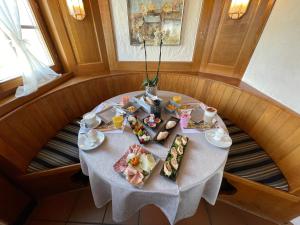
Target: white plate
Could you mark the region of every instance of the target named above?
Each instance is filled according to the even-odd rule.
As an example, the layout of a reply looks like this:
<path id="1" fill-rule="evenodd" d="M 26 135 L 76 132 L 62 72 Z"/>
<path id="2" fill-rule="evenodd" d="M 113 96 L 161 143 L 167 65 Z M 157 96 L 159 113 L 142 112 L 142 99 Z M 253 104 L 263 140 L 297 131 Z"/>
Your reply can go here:
<path id="1" fill-rule="evenodd" d="M 80 122 L 81 125 L 83 125 L 83 128 L 92 129 L 96 128 L 97 127 L 101 124 L 102 121 L 100 117 L 98 116 L 96 116 L 96 120 L 92 126 L 87 126 L 87 125 L 84 121 L 84 120 L 83 118 Z"/>
<path id="2" fill-rule="evenodd" d="M 224 134 L 224 136 L 220 139 L 222 140 L 215 140 L 214 137 L 215 133 L 217 129 L 213 129 L 205 131 L 205 137 L 207 141 L 211 144 L 221 148 L 227 148 L 231 146 L 232 144 L 232 140 L 228 134 Z"/>
<path id="3" fill-rule="evenodd" d="M 78 139 L 78 147 L 81 149 L 86 151 L 91 150 L 96 148 L 102 144 L 105 138 L 105 136 L 102 132 L 98 131 L 97 132 L 97 141 L 94 143 L 90 144 L 90 142 L 88 138 L 87 134 L 79 134 Z"/>

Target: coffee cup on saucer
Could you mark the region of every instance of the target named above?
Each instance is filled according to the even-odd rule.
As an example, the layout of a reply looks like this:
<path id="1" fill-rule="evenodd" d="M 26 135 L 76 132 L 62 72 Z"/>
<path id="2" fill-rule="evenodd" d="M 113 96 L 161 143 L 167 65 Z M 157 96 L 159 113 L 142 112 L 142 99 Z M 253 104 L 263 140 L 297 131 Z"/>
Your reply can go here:
<path id="1" fill-rule="evenodd" d="M 217 113 L 217 109 L 216 109 L 212 107 L 208 107 L 205 109 L 204 116 L 204 122 L 210 125 L 212 124 L 213 120 L 215 117 Z"/>
<path id="2" fill-rule="evenodd" d="M 225 134 L 225 130 L 223 128 L 220 128 L 216 129 L 216 130 L 214 134 L 213 139 L 217 141 L 220 141 Z"/>
<path id="3" fill-rule="evenodd" d="M 95 129 L 90 129 L 92 130 L 88 131 L 87 136 L 88 140 L 91 146 L 92 145 L 94 144 L 98 141 L 97 132 Z"/>
<path id="4" fill-rule="evenodd" d="M 83 115 L 83 121 L 87 127 L 92 127 L 97 121 L 96 117 L 96 113 L 93 112 L 89 112 Z"/>

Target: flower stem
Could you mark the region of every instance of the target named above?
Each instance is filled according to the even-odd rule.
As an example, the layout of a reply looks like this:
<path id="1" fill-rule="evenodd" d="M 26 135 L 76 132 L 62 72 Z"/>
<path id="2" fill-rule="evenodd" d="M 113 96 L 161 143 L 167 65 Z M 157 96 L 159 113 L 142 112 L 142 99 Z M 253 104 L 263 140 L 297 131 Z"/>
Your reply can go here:
<path id="1" fill-rule="evenodd" d="M 146 46 L 146 42 L 147 41 L 143 40 L 144 47 L 145 59 L 145 63 L 146 77 L 148 83 L 149 81 L 148 71 L 147 62 L 147 55 Z"/>
<path id="2" fill-rule="evenodd" d="M 159 75 L 161 60 L 161 51 L 163 42 L 161 38 L 160 44 L 160 48 L 159 59 L 157 71 L 156 75 L 158 76 Z"/>

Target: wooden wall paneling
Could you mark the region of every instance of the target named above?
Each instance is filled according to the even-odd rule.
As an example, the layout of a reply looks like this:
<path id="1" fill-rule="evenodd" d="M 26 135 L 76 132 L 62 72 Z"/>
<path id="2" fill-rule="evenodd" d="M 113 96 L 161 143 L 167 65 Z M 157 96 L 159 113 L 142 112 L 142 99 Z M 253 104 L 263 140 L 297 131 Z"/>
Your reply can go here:
<path id="1" fill-rule="evenodd" d="M 289 221 L 299 215 L 300 206 L 299 205 L 300 202 L 298 197 L 288 194 L 283 191 L 279 191 L 273 188 L 271 188 L 265 185 L 261 185 L 255 182 L 233 175 L 229 173 L 225 172 L 224 176 L 231 184 L 239 190 L 236 194 L 232 195 L 221 195 L 220 199 L 236 206 L 244 209 L 264 218 L 266 218 L 272 221 L 276 224 L 288 224 Z"/>
<path id="2" fill-rule="evenodd" d="M 228 85 L 224 84 L 222 85 L 226 87 L 224 92 L 223 92 L 221 97 L 219 106 L 218 107 L 218 112 L 220 115 L 224 115 L 225 117 L 224 111 L 225 113 L 226 106 L 228 102 L 228 98 L 229 100 L 231 96 L 233 91 L 233 88 Z"/>
<path id="3" fill-rule="evenodd" d="M 271 145 L 273 141 L 274 143 L 274 138 L 273 138 L 276 134 L 276 133 L 280 132 L 281 127 L 287 122 L 291 115 L 286 111 L 284 110 L 280 110 L 274 119 L 276 122 L 272 122 L 268 124 L 263 131 L 262 134 L 264 137 L 264 138 L 260 143 L 266 148 L 270 149 L 270 143 Z"/>
<path id="4" fill-rule="evenodd" d="M 38 4 L 45 19 L 46 24 L 50 33 L 51 37 L 53 40 L 59 56 L 61 60 L 62 64 L 64 68 L 64 72 L 70 72 L 74 70 L 76 63 L 72 47 L 68 37 L 68 35 L 63 19 L 59 5 L 58 0 L 38 0 Z"/>
<path id="5" fill-rule="evenodd" d="M 67 70 L 73 71 L 75 75 L 89 75 L 103 72 L 108 70 L 106 51 L 101 23 L 101 18 L 97 1 L 87 0 L 84 1 L 84 5 L 86 13 L 86 18 L 79 22 L 69 15 L 65 0 L 40 0 L 39 4 L 42 11 L 45 16 L 52 37 L 55 41 L 63 63 Z"/>
<path id="6" fill-rule="evenodd" d="M 300 156 L 300 146 L 299 146 L 294 149 L 294 150 L 290 152 L 283 158 L 278 162 L 278 166 L 281 168 L 284 168 L 283 173 L 288 180 L 290 189 L 289 191 L 294 194 L 298 196 L 300 196 L 300 180 L 299 175 L 300 159 L 299 154 Z"/>
<path id="7" fill-rule="evenodd" d="M 5 173 L 12 177 L 17 176 L 23 173 L 25 173 L 28 160 L 24 156 L 20 154 L 20 152 L 11 145 L 9 141 L 5 140 L 6 139 L 2 136 L 1 135 L 0 141 L 1 157 L 0 155 L 1 170 Z"/>
<path id="8" fill-rule="evenodd" d="M 259 119 L 260 117 L 265 111 L 268 105 L 265 101 L 261 101 L 261 99 L 257 99 L 257 101 L 253 109 L 252 108 L 252 112 L 248 114 L 247 118 L 244 118 L 244 121 L 241 123 L 237 125 L 240 126 L 247 131 L 247 132 L 251 137 L 252 135 L 250 131 Z M 256 96 L 251 96 L 251 98 L 254 97 Z"/>
<path id="9" fill-rule="evenodd" d="M 77 21 L 69 14 L 66 1 L 64 0 L 59 0 L 59 4 L 68 36 L 74 53 L 75 59 L 77 64 L 93 63 L 97 62 L 102 61 L 101 51 L 97 44 L 97 40 L 96 33 L 93 26 L 93 18 L 91 6 L 90 1 L 84 1 L 84 5 L 86 16 L 82 21 Z"/>
<path id="10" fill-rule="evenodd" d="M 21 190 L 9 181 L 1 174 L 0 175 L 0 203 L 1 201 L 0 208 L 0 223 L 3 224 L 16 224 L 18 218 L 26 207 L 30 204 L 31 198 Z"/>
<path id="11" fill-rule="evenodd" d="M 246 68 L 265 24 L 271 11 L 274 1 L 272 0 L 263 1 L 257 0 L 252 0 L 245 15 L 240 20 L 233 20 L 229 18 L 228 13 L 231 1 L 221 0 L 215 2 L 212 15 L 210 22 L 207 38 L 204 49 L 200 70 L 201 72 L 205 72 L 223 75 L 231 77 L 242 78 L 244 71 L 245 70 L 240 68 Z"/>
<path id="12" fill-rule="evenodd" d="M 278 151 L 278 143 L 282 143 L 289 137 L 300 127 L 300 123 L 299 118 L 291 117 L 290 116 L 283 125 L 285 126 L 280 127 L 274 134 L 272 138 L 272 141 L 266 145 L 266 147 L 268 150 L 268 152 L 272 157 L 275 161 L 279 161 L 282 157 L 282 153 L 284 154 L 284 152 L 283 152 Z"/>
<path id="13" fill-rule="evenodd" d="M 226 107 L 224 111 L 224 116 L 227 118 L 231 118 L 230 114 L 231 115 L 233 111 L 233 109 L 235 106 L 241 94 L 241 91 L 239 89 L 232 87 L 233 90 L 231 96 L 230 95 L 230 100 L 231 101 L 227 102 Z"/>
<path id="14" fill-rule="evenodd" d="M 201 100 L 199 101 L 203 101 L 204 97 L 203 99 L 203 91 L 206 86 L 206 80 L 204 79 L 198 79 L 197 84 L 197 85 L 193 94 L 194 95 L 190 95 L 192 96 L 196 99 Z"/>
<path id="15" fill-rule="evenodd" d="M 280 110 L 278 107 L 268 104 L 264 112 L 261 114 L 259 119 L 254 123 L 252 128 L 248 131 L 253 138 L 254 138 L 260 145 L 262 141 L 265 138 L 263 134 L 263 131 L 268 124 L 273 123 L 276 117 Z M 264 147 L 263 145 L 262 147 Z M 267 152 L 267 149 L 266 150 Z"/>
<path id="16" fill-rule="evenodd" d="M 267 0 L 263 1 L 259 1 L 259 7 L 258 7 L 256 15 L 253 20 L 251 26 L 250 24 L 249 29 L 246 37 L 243 43 L 241 54 L 240 54 L 238 62 L 237 62 L 235 67 L 234 74 L 235 76 L 242 77 L 249 63 L 256 46 L 260 38 L 268 19 L 276 0 Z"/>
<path id="17" fill-rule="evenodd" d="M 216 94 L 217 96 L 219 85 L 220 87 L 220 83 L 218 82 L 213 82 L 209 89 L 207 97 L 207 102 L 206 100 L 207 105 L 217 108 L 217 104 L 214 101 Z"/>
<path id="18" fill-rule="evenodd" d="M 239 125 L 242 124 L 241 119 L 243 120 L 245 118 L 242 118 L 240 114 L 247 110 L 248 109 L 244 106 L 246 105 L 248 100 L 251 96 L 247 93 L 246 92 L 242 92 L 237 102 L 233 108 L 232 111 L 233 115 L 232 113 L 231 120 L 233 121 L 237 124 Z"/>

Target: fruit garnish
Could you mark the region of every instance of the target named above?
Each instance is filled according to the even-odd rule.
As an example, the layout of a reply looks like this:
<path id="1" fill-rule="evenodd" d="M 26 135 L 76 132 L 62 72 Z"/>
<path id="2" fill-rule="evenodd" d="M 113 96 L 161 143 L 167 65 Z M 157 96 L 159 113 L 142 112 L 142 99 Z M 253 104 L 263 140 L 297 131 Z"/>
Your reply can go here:
<path id="1" fill-rule="evenodd" d="M 130 161 L 130 162 L 132 165 L 133 166 L 137 166 L 139 163 L 139 157 L 135 156 L 137 157 L 132 158 Z"/>

